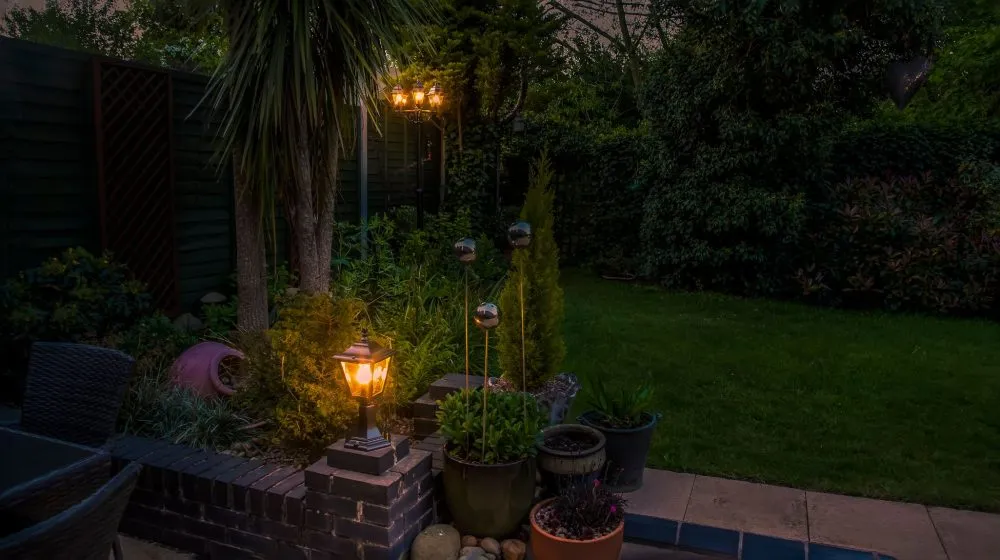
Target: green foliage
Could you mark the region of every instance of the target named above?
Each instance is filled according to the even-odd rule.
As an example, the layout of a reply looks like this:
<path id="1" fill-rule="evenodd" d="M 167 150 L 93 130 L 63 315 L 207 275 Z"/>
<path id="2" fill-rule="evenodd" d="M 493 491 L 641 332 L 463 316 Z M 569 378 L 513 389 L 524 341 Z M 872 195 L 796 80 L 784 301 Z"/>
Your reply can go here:
<path id="1" fill-rule="evenodd" d="M 219 338 L 224 338 L 237 329 L 237 316 L 238 298 L 236 294 L 236 278 L 234 274 L 232 280 L 233 288 L 232 293 L 225 302 L 218 304 L 206 304 L 200 309 L 203 315 L 205 328 L 209 335 Z M 295 275 L 290 272 L 287 265 L 283 264 L 268 269 L 267 283 L 269 308 L 275 312 L 289 297 L 289 288 L 295 281 Z"/>
<path id="2" fill-rule="evenodd" d="M 822 181 L 829 158 L 831 133 L 837 133 L 848 119 L 871 114 L 876 107 L 887 63 L 923 51 L 940 18 L 935 6 L 919 0 L 871 0 L 850 4 L 811 0 L 796 2 L 742 0 L 728 3 L 690 2 L 677 7 L 683 27 L 653 64 L 642 101 L 653 133 L 656 174 L 645 203 L 641 234 L 644 251 L 644 272 L 672 285 L 755 293 L 777 291 L 788 252 L 802 232 L 805 204 L 804 191 Z"/>
<path id="3" fill-rule="evenodd" d="M 469 391 L 463 390 L 451 394 L 442 401 L 437 416 L 441 426 L 441 432 L 448 441 L 448 452 L 462 460 L 483 464 L 502 464 L 518 461 L 535 455 L 535 445 L 539 438 L 545 421 L 533 396 L 521 393 L 507 392 L 490 392 L 485 394 L 481 388 Z"/>
<path id="4" fill-rule="evenodd" d="M 68 2 L 46 0 L 43 9 L 12 7 L 0 22 L 0 34 L 49 45 L 177 69 L 210 73 L 218 67 L 227 48 L 221 13 L 214 10 L 198 18 L 188 11 L 185 0 L 134 0 L 124 3 L 111 0 L 72 0 Z"/>
<path id="5" fill-rule="evenodd" d="M 131 385 L 119 415 L 119 430 L 130 434 L 167 440 L 173 443 L 220 450 L 226 449 L 236 444 L 250 441 L 256 434 L 250 427 L 253 421 L 233 401 L 220 398 L 203 398 L 185 389 L 173 385 L 166 380 L 164 375 L 148 375 L 137 378 Z"/>
<path id="6" fill-rule="evenodd" d="M 131 279 L 124 265 L 113 262 L 110 253 L 97 257 L 81 248 L 73 248 L 44 262 L 41 266 L 20 272 L 17 277 L 7 280 L 0 289 L 0 332 L 4 338 L 23 340 L 77 341 L 84 337 L 99 338 L 130 326 L 151 309 L 151 298 L 141 283 Z"/>
<path id="7" fill-rule="evenodd" d="M 650 381 L 644 381 L 640 386 L 613 387 L 601 376 L 593 376 L 588 381 L 590 392 L 589 406 L 597 415 L 596 420 L 609 427 L 623 429 L 639 427 L 649 422 L 654 395 L 654 389 Z"/>
<path id="8" fill-rule="evenodd" d="M 355 226 L 341 224 L 339 256 L 334 259 L 339 269 L 335 283 L 339 295 L 363 302 L 363 324 L 370 327 L 373 338 L 397 351 L 389 381 L 390 385 L 386 398 L 390 404 L 405 405 L 423 394 L 432 382 L 445 373 L 464 370 L 464 303 L 463 268 L 453 255 L 452 246 L 456 240 L 470 235 L 471 227 L 468 213 L 432 215 L 423 230 L 411 229 L 414 219 L 412 209 L 400 209 L 391 216 L 377 216 L 369 222 L 367 232 Z M 501 256 L 486 238 L 480 237 L 477 243 L 477 260 L 469 269 L 470 295 L 471 305 L 496 293 L 499 280 L 504 272 Z M 475 353 L 481 343 L 480 337 L 473 336 L 470 341 Z M 368 240 L 367 249 L 363 250 L 360 239 L 365 234 Z M 473 361 L 473 369 L 481 365 Z"/>
<path id="9" fill-rule="evenodd" d="M 137 22 L 129 10 L 119 10 L 116 2 L 112 0 L 73 0 L 66 2 L 55 0 L 46 0 L 45 7 L 40 10 L 28 7 L 13 6 L 4 16 L 0 26 L 0 34 L 30 41 L 76 50 L 120 58 L 130 58 L 139 39 Z"/>
<path id="10" fill-rule="evenodd" d="M 117 349 L 133 357 L 136 361 L 134 379 L 149 376 L 157 376 L 169 367 L 183 351 L 199 342 L 198 337 L 177 327 L 164 315 L 158 313 L 141 319 L 134 325 L 125 331 L 111 334 L 103 338 L 87 342 L 92 342 L 98 345 Z"/>
<path id="11" fill-rule="evenodd" d="M 553 208 L 554 192 L 551 187 L 553 172 L 548 156 L 544 154 L 533 165 L 526 198 L 520 217 L 532 225 L 532 238 L 529 247 L 514 251 L 511 270 L 500 296 L 499 305 L 503 316 L 497 329 L 501 371 L 519 389 L 526 378 L 527 390 L 537 389 L 557 373 L 566 353 L 562 333 L 563 309 L 563 293 L 559 283 L 559 257 L 553 230 L 554 225 Z M 523 291 L 524 318 L 523 335 L 524 369 L 522 363 L 521 295 Z"/>
<path id="12" fill-rule="evenodd" d="M 831 188 L 825 206 L 820 208 L 804 244 L 804 266 L 797 274 L 803 297 L 827 304 L 949 313 L 980 313 L 996 308 L 996 294 L 1000 286 L 1000 166 L 980 165 L 964 168 L 958 178 L 937 180 L 930 176 L 895 178 L 867 177 L 838 184 Z"/>
<path id="13" fill-rule="evenodd" d="M 344 435 L 357 410 L 357 404 L 352 401 L 340 366 L 333 356 L 347 348 L 355 341 L 357 333 L 353 324 L 359 308 L 354 301 L 322 294 L 314 296 L 299 295 L 285 305 L 276 324 L 264 336 L 247 335 L 237 343 L 247 358 L 247 370 L 244 384 L 237 394 L 237 402 L 257 417 L 270 421 L 268 439 L 276 446 L 312 457 L 332 442 Z"/>

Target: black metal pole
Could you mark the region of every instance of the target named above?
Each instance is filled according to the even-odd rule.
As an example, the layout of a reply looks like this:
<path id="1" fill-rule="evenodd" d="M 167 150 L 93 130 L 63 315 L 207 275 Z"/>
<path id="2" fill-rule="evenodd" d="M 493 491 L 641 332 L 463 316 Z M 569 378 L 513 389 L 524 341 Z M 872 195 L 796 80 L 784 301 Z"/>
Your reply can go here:
<path id="1" fill-rule="evenodd" d="M 424 225 L 424 202 L 423 198 L 425 177 L 424 176 L 424 158 L 423 135 L 423 123 L 416 123 L 417 128 L 418 166 L 417 164 L 418 177 L 416 193 L 417 223 L 418 229 L 422 229 Z"/>

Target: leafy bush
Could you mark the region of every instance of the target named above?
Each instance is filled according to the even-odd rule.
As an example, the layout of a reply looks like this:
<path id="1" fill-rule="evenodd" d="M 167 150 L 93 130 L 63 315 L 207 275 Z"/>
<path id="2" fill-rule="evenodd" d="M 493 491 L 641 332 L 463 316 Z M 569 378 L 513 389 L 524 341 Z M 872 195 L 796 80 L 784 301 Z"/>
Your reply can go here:
<path id="1" fill-rule="evenodd" d="M 671 285 L 749 293 L 772 293 L 784 289 L 783 273 L 805 224 L 805 193 L 823 181 L 830 156 L 831 139 L 850 119 L 868 116 L 877 108 L 887 62 L 919 53 L 938 27 L 939 14 L 919 0 L 868 0 L 851 7 L 819 0 L 800 1 L 792 10 L 784 3 L 741 0 L 727 3 L 693 2 L 678 5 L 678 15 L 684 25 L 651 67 L 642 101 L 652 134 L 656 173 L 644 204 L 642 226 L 644 272 Z"/>
<path id="2" fill-rule="evenodd" d="M 282 309 L 277 323 L 264 335 L 247 335 L 237 343 L 246 356 L 246 372 L 241 390 L 236 394 L 237 404 L 251 412 L 253 416 L 270 422 L 268 436 L 271 443 L 292 453 L 301 453 L 311 458 L 345 434 L 357 410 L 357 405 L 351 398 L 340 366 L 333 356 L 349 347 L 357 339 L 354 321 L 358 311 L 356 303 L 351 300 L 322 295 L 310 296 L 302 294 L 292 299 Z"/>
<path id="3" fill-rule="evenodd" d="M 645 383 L 638 387 L 613 388 L 602 378 L 596 376 L 588 382 L 591 389 L 590 407 L 596 415 L 595 420 L 609 427 L 622 429 L 640 427 L 650 420 L 651 409 L 653 398 L 653 386 L 649 383 Z"/>
<path id="4" fill-rule="evenodd" d="M 483 464 L 500 464 L 513 462 L 534 456 L 536 450 L 535 445 L 546 422 L 534 398 L 528 394 L 507 392 L 489 392 L 484 403 L 484 392 L 481 388 L 469 391 L 465 390 L 453 393 L 442 401 L 437 416 L 441 426 L 441 432 L 448 441 L 449 453 L 462 460 Z"/>
<path id="5" fill-rule="evenodd" d="M 386 401 L 393 405 L 406 405 L 425 392 L 431 383 L 445 373 L 464 369 L 464 302 L 463 269 L 452 253 L 453 241 L 471 234 L 468 213 L 432 215 L 427 218 L 427 227 L 422 230 L 413 229 L 413 211 L 403 208 L 392 215 L 373 218 L 364 233 L 354 226 L 341 226 L 340 256 L 335 259 L 339 267 L 335 288 L 340 296 L 356 299 L 364 305 L 362 323 L 371 328 L 373 338 L 398 352 L 389 380 Z M 481 237 L 477 243 L 477 260 L 469 269 L 471 303 L 496 293 L 497 280 L 503 273 L 502 258 L 487 238 Z M 363 250 L 360 240 L 366 233 L 368 240 L 367 249 Z M 470 341 L 476 348 L 481 343 L 474 337 Z"/>
<path id="6" fill-rule="evenodd" d="M 135 373 L 133 379 L 153 375 L 158 375 L 169 367 L 183 351 L 199 342 L 198 337 L 184 330 L 178 328 L 165 316 L 160 313 L 140 319 L 132 328 L 120 333 L 114 333 L 102 339 L 88 341 L 98 345 L 117 349 L 133 357 L 136 361 Z"/>
<path id="7" fill-rule="evenodd" d="M 553 174 L 548 158 L 543 154 L 534 165 L 521 218 L 531 224 L 532 236 L 529 247 L 513 251 L 512 268 L 500 296 L 499 307 L 506 316 L 497 329 L 501 371 L 518 389 L 526 381 L 528 391 L 539 388 L 557 373 L 565 354 L 565 346 L 562 335 L 563 310 L 563 291 L 559 284 L 559 259 L 553 233 L 553 192 L 550 186 Z M 523 288 L 524 303 L 524 369 L 522 365 L 521 293 Z"/>
<path id="8" fill-rule="evenodd" d="M 112 261 L 110 253 L 97 258 L 82 248 L 71 248 L 58 257 L 51 258 L 38 267 L 20 272 L 17 277 L 6 281 L 0 289 L 0 327 L 6 337 L 20 339 L 58 341 L 76 341 L 86 336 L 99 337 L 129 327 L 150 310 L 152 299 L 141 282 L 130 279 L 125 266 Z"/>
<path id="9" fill-rule="evenodd" d="M 826 304 L 953 313 L 980 313 L 993 307 L 1000 284 L 1000 166 L 975 166 L 963 169 L 958 179 L 938 180 L 929 175 L 901 178 L 870 177 L 847 181 L 831 188 L 826 204 L 819 208 L 811 233 L 806 238 L 804 257 L 806 265 L 796 273 L 803 296 Z"/>

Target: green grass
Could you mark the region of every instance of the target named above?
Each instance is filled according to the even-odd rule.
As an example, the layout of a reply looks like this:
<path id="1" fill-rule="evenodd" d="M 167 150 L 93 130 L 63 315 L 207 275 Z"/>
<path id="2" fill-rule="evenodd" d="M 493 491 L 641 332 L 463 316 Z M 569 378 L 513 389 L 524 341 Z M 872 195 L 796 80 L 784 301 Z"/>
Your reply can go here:
<path id="1" fill-rule="evenodd" d="M 1000 512 L 1000 325 L 987 322 L 833 310 L 781 302 L 750 300 L 704 293 L 678 293 L 602 280 L 579 273 L 564 273 L 567 357 L 564 368 L 581 376 L 601 375 L 629 387 L 649 375 L 656 387 L 656 405 L 663 414 L 650 454 L 648 466 L 825 491 Z M 586 385 L 574 409 L 582 412 L 587 398 Z"/>

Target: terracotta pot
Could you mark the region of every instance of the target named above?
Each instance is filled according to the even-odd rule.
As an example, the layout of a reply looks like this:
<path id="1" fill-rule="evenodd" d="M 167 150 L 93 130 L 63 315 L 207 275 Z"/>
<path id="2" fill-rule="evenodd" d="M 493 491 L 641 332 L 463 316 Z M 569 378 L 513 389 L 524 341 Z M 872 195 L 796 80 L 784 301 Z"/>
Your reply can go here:
<path id="1" fill-rule="evenodd" d="M 538 560 L 617 560 L 620 556 L 624 540 L 624 519 L 612 533 L 599 538 L 585 541 L 573 540 L 555 536 L 542 529 L 536 522 L 536 514 L 540 508 L 552 502 L 554 498 L 539 502 L 530 513 L 531 532 L 530 547 L 534 558 Z"/>
<path id="2" fill-rule="evenodd" d="M 445 449 L 443 474 L 446 505 L 458 529 L 464 534 L 471 534 L 480 537 L 504 538 L 514 533 L 520 526 L 531 507 L 535 492 L 536 463 L 533 457 L 511 463 L 492 465 L 486 465 L 464 461 L 453 456 Z"/>

